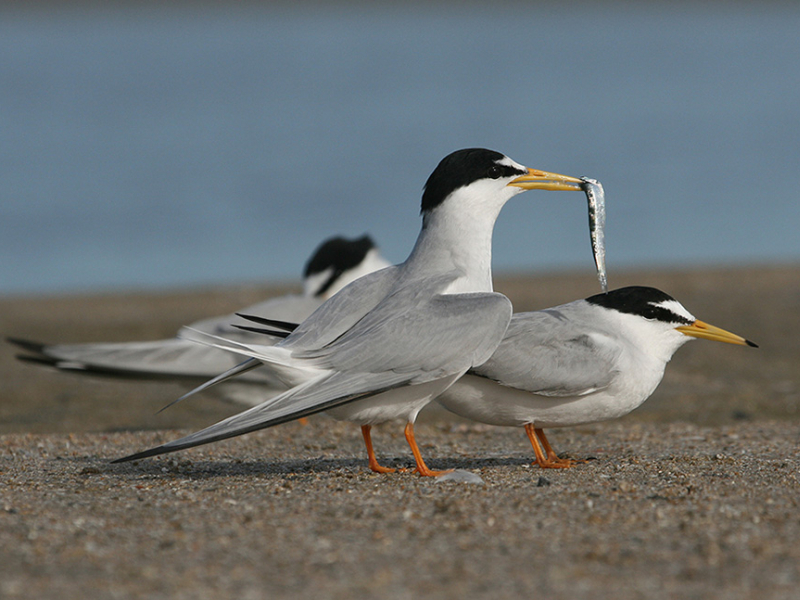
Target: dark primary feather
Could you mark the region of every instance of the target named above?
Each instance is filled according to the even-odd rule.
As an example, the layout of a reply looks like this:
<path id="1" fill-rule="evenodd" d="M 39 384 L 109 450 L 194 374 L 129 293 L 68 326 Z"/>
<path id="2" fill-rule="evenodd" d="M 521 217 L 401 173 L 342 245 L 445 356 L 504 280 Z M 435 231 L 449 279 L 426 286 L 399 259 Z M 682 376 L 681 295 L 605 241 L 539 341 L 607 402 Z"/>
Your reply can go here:
<path id="1" fill-rule="evenodd" d="M 298 355 L 310 359 L 318 366 L 335 369 L 298 386 L 260 405 L 177 441 L 114 461 L 123 462 L 188 448 L 232 437 L 306 416 L 404 386 L 427 383 L 460 372 L 487 359 L 500 341 L 511 316 L 511 303 L 506 297 L 495 293 L 477 293 L 449 296 L 422 292 L 416 300 L 408 296 L 419 292 L 416 286 L 388 296 L 391 301 L 397 302 L 397 306 L 385 306 L 379 319 L 373 313 L 362 318 L 356 327 L 327 346 L 314 350 L 296 351 Z M 446 288 L 448 279 L 435 278 L 422 287 L 431 290 Z M 363 352 L 363 340 L 357 333 L 369 331 L 370 353 Z M 474 349 L 471 355 L 463 356 L 459 342 Z M 426 348 L 425 344 L 432 344 L 436 349 Z M 420 363 L 420 356 L 429 357 Z"/>
<path id="2" fill-rule="evenodd" d="M 389 292 L 396 281 L 397 267 L 392 266 L 363 276 L 352 284 L 344 288 L 325 302 L 294 330 L 291 335 L 279 343 L 284 348 L 301 347 L 320 347 L 331 343 L 352 327 L 381 301 Z M 359 310 L 354 310 L 354 306 L 358 306 Z"/>
<path id="3" fill-rule="evenodd" d="M 350 380 L 347 374 L 333 373 L 322 378 L 293 388 L 277 398 L 288 405 L 285 411 L 274 411 L 272 402 L 260 405 L 219 422 L 209 427 L 185 437 L 141 452 L 113 460 L 112 463 L 121 463 L 173 452 L 222 440 L 270 427 L 311 415 L 366 397 L 385 392 L 406 385 L 407 379 L 401 375 L 396 375 L 390 380 L 385 380 L 382 386 L 370 386 L 369 378 L 363 381 L 360 387 Z M 265 419 L 262 414 L 267 411 L 276 413 L 274 417 Z M 331 395 L 331 390 L 338 390 L 339 394 Z M 344 380 L 338 383 L 336 378 Z"/>
<path id="4" fill-rule="evenodd" d="M 140 380 L 144 379 L 155 380 L 187 380 L 191 382 L 199 379 L 197 375 L 177 373 L 151 373 L 143 374 L 139 371 L 106 365 L 100 365 L 78 360 L 71 360 L 47 354 L 49 345 L 21 338 L 7 337 L 6 341 L 23 349 L 30 354 L 16 354 L 15 358 L 20 361 L 54 368 L 65 371 L 90 374 L 94 376 L 118 379 Z"/>
<path id="5" fill-rule="evenodd" d="M 279 338 L 286 338 L 291 332 L 283 331 L 271 330 L 263 328 L 254 327 L 234 324 L 233 327 L 240 330 Z"/>
<path id="6" fill-rule="evenodd" d="M 292 323 L 285 321 L 277 320 L 259 316 L 236 313 L 236 315 L 242 318 L 259 324 L 278 328 L 290 332 L 294 331 L 298 327 L 298 323 Z"/>
<path id="7" fill-rule="evenodd" d="M 44 348 L 45 350 L 46 345 L 42 343 L 25 339 L 13 337 L 6 337 L 6 341 L 26 351 L 34 354 L 45 355 Z"/>
<path id="8" fill-rule="evenodd" d="M 44 355 L 20 354 L 16 354 L 15 358 L 23 362 L 40 365 L 58 368 L 58 360 Z"/>
<path id="9" fill-rule="evenodd" d="M 388 369 L 397 372 L 419 370 L 429 380 L 441 377 L 446 373 L 462 371 L 487 359 L 500 342 L 511 317 L 511 303 L 505 296 L 495 293 L 472 293 L 453 296 L 437 293 L 446 288 L 451 278 L 447 276 L 430 279 L 419 285 L 398 290 L 380 303 L 380 308 L 367 315 L 332 344 L 305 350 L 298 350 L 295 357 L 313 359 L 318 366 L 338 370 L 357 370 L 363 372 L 380 372 Z M 363 338 L 369 336 L 371 352 L 364 354 Z M 463 347 L 474 348 L 473 355 L 463 356 Z M 428 357 L 427 361 L 420 362 L 423 357 Z"/>
<path id="10" fill-rule="evenodd" d="M 47 366 L 57 367 L 59 360 L 46 354 L 46 344 L 30 340 L 13 337 L 6 337 L 7 342 L 14 345 L 28 353 L 29 354 L 16 354 L 15 357 L 20 361 Z"/>

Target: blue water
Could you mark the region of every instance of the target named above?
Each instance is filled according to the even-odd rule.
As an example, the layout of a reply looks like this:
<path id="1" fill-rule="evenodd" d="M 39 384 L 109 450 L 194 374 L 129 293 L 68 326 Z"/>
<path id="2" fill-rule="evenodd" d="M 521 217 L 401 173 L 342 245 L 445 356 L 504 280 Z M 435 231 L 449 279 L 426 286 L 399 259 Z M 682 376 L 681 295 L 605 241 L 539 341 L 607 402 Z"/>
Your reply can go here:
<path id="1" fill-rule="evenodd" d="M 173 287 L 297 278 L 311 249 L 327 235 L 372 233 L 390 260 L 403 261 L 417 234 L 420 188 L 439 159 L 456 148 L 479 145 L 497 149 L 528 166 L 602 180 L 608 201 L 607 245 L 610 281 L 616 268 L 796 261 L 800 258 L 800 193 L 800 4 L 652 3 L 634 7 L 614 3 L 473 5 L 457 3 L 405 9 L 356 3 L 340 8 L 224 4 L 224 8 L 148 7 L 0 10 L 0 294 Z M 505 207 L 495 231 L 494 271 L 591 268 L 585 204 L 580 194 L 529 192 Z"/>

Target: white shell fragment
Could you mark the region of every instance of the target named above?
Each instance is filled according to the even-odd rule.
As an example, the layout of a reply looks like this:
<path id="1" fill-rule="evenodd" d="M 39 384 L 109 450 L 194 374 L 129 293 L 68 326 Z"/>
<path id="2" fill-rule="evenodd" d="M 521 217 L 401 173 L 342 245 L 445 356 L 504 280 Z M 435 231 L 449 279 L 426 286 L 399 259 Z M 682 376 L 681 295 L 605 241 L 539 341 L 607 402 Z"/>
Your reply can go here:
<path id="1" fill-rule="evenodd" d="M 482 484 L 486 482 L 477 474 L 470 471 L 459 469 L 457 469 L 434 478 L 435 482 L 452 482 L 474 484 Z"/>

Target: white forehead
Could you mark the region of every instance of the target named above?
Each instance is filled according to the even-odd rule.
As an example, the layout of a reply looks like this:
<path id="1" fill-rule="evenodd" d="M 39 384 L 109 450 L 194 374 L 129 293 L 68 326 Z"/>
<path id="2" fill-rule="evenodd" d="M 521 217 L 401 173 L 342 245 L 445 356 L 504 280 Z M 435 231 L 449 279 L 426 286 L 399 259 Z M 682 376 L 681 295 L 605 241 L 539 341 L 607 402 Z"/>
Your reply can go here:
<path id="1" fill-rule="evenodd" d="M 500 165 L 512 167 L 524 171 L 528 171 L 527 167 L 523 166 L 507 156 L 502 156 L 504 157 L 495 162 Z"/>
<path id="2" fill-rule="evenodd" d="M 674 299 L 657 302 L 651 302 L 652 305 L 669 311 L 678 316 L 693 322 L 693 321 L 697 320 L 684 306 Z"/>

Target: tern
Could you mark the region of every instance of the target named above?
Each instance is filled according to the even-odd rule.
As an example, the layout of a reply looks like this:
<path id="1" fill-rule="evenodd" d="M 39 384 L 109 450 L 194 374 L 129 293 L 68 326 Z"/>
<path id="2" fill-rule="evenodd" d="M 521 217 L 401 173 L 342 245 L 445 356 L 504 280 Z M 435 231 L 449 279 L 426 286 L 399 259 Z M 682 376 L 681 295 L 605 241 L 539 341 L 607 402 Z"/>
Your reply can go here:
<path id="1" fill-rule="evenodd" d="M 414 438 L 413 424 L 419 411 L 471 368 L 487 361 L 500 343 L 512 316 L 511 302 L 503 295 L 493 292 L 491 270 L 491 243 L 494 224 L 507 200 L 526 190 L 584 191 L 582 179 L 527 168 L 499 152 L 476 148 L 456 151 L 443 159 L 427 180 L 421 201 L 422 227 L 413 250 L 405 262 L 361 277 L 327 301 L 287 337 L 275 345 L 244 344 L 198 333 L 200 340 L 249 358 L 267 364 L 292 388 L 283 394 L 189 436 L 114 461 L 136 460 L 228 438 L 326 410 L 335 417 L 361 423 L 372 470 L 389 471 L 376 464 L 368 430 L 374 424 L 401 418 L 406 420 L 405 434 L 421 476 L 435 476 L 443 473 L 430 470 L 425 464 Z"/>
<path id="2" fill-rule="evenodd" d="M 756 347 L 751 341 L 697 319 L 673 297 L 653 287 L 634 286 L 622 288 L 544 310 L 514 314 L 502 342 L 488 361 L 472 369 L 436 399 L 439 403 L 460 416 L 491 425 L 524 427 L 540 468 L 564 468 L 572 466 L 576 461 L 558 458 L 544 434 L 543 428 L 566 427 L 618 418 L 637 408 L 653 393 L 663 377 L 667 363 L 681 346 L 695 338 Z"/>
<path id="3" fill-rule="evenodd" d="M 56 344 L 49 345 L 18 338 L 7 339 L 27 352 L 18 356 L 21 360 L 47 365 L 61 370 L 85 374 L 144 380 L 175 380 L 193 387 L 236 365 L 236 357 L 228 352 L 176 337 L 164 340 L 110 343 Z M 270 299 L 243 309 L 242 313 L 295 322 L 304 320 L 325 301 L 349 283 L 362 276 L 390 265 L 382 256 L 371 238 L 365 235 L 358 238 L 331 237 L 320 244 L 306 263 L 303 275 L 303 292 Z M 254 370 L 233 382 L 214 388 L 225 400 L 253 406 L 286 390 L 287 386 L 264 369 Z M 247 322 L 233 313 L 196 322 L 189 327 L 211 334 L 224 336 L 242 342 L 268 343 L 264 337 L 238 328 Z"/>

